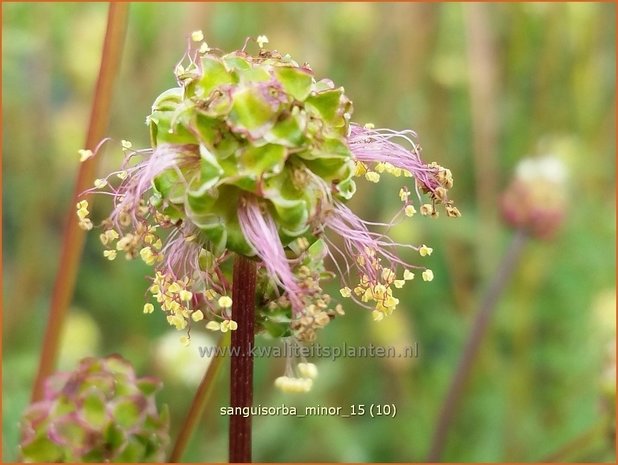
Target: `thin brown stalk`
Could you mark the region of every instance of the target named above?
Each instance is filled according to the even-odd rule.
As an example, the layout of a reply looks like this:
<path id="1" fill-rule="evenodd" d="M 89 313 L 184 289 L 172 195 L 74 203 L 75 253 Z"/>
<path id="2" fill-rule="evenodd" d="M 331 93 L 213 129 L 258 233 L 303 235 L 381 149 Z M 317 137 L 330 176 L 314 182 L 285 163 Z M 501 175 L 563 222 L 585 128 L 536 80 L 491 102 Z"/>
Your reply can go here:
<path id="1" fill-rule="evenodd" d="M 73 294 L 78 266 L 85 239 L 85 233 L 79 228 L 75 212 L 75 205 L 81 192 L 90 187 L 94 179 L 96 164 L 96 157 L 81 164 L 79 170 L 64 232 L 59 268 L 56 277 L 38 370 L 32 393 L 32 400 L 35 401 L 41 398 L 45 379 L 54 371 L 59 345 L 61 332 L 69 304 Z M 108 125 L 113 87 L 116 78 L 125 37 L 128 14 L 128 3 L 110 3 L 105 38 L 86 140 L 85 148 L 93 150 L 104 137 Z"/>
<path id="2" fill-rule="evenodd" d="M 232 301 L 233 299 L 232 318 L 238 323 L 238 328 L 232 333 L 231 342 L 230 405 L 235 411 L 237 407 L 251 407 L 253 399 L 253 359 L 252 350 L 254 343 L 256 268 L 255 262 L 242 256 L 236 256 L 234 264 Z M 229 431 L 229 462 L 234 463 L 251 463 L 251 416 L 231 415 Z"/>
<path id="3" fill-rule="evenodd" d="M 183 455 L 208 401 L 210 398 L 214 388 L 214 381 L 221 368 L 224 358 L 221 352 L 224 347 L 228 347 L 230 342 L 229 333 L 223 335 L 220 339 L 218 345 L 218 351 L 211 361 L 197 390 L 177 438 L 169 458 L 169 463 L 178 463 L 181 459 Z"/>
<path id="4" fill-rule="evenodd" d="M 440 412 L 436 428 L 434 432 L 429 453 L 427 457 L 427 462 L 436 462 L 440 461 L 447 438 L 449 428 L 455 415 L 465 384 L 488 326 L 497 307 L 498 299 L 516 267 L 520 256 L 528 237 L 521 229 L 515 233 L 508 250 L 503 258 L 496 274 L 481 302 L 480 309 L 475 318 L 464 350 L 449 388 Z"/>

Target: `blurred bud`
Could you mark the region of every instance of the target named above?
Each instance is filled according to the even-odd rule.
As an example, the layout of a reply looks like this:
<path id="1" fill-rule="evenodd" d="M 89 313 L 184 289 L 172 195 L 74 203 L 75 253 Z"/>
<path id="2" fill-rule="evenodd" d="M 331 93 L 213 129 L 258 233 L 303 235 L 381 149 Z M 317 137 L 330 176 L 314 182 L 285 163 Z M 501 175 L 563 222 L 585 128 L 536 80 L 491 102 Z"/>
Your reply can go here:
<path id="1" fill-rule="evenodd" d="M 554 234 L 564 218 L 567 206 L 566 197 L 567 168 L 560 159 L 550 156 L 523 159 L 517 166 L 515 176 L 504 193 L 502 199 L 502 213 L 505 221 L 510 225 L 516 228 L 521 228 L 537 238 L 548 239 Z"/>
<path id="2" fill-rule="evenodd" d="M 191 333 L 191 345 L 188 347 L 178 343 L 178 335 L 174 332 L 167 332 L 157 340 L 155 349 L 156 363 L 157 367 L 165 378 L 170 381 L 184 384 L 189 387 L 197 387 L 209 366 L 211 362 L 211 357 L 207 356 L 201 357 L 200 348 L 216 346 L 216 339 L 203 333 L 195 332 Z M 204 350 L 203 354 L 208 354 Z"/>
<path id="3" fill-rule="evenodd" d="M 116 354 L 105 358 L 87 358 L 82 360 L 76 370 L 72 372 L 53 374 L 46 382 L 44 398 L 28 407 L 21 420 L 22 440 L 20 447 L 23 462 L 155 462 L 164 460 L 169 438 L 169 422 L 167 409 L 158 412 L 154 396 L 161 386 L 159 381 L 150 377 L 137 378 L 130 363 Z"/>

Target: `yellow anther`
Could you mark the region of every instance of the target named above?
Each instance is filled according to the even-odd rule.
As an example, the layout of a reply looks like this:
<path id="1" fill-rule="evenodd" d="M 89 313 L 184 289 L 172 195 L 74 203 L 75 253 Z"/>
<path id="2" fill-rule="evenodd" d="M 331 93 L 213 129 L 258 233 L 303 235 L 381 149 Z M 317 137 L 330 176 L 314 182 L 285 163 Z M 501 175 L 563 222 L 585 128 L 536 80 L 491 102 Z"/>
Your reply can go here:
<path id="1" fill-rule="evenodd" d="M 78 210 L 77 211 L 77 216 L 78 216 L 80 220 L 86 219 L 87 218 L 89 213 L 87 209 L 83 208 Z"/>
<path id="2" fill-rule="evenodd" d="M 428 247 L 424 244 L 419 248 L 419 254 L 422 256 L 428 256 L 432 254 L 433 250 L 432 248 Z"/>
<path id="3" fill-rule="evenodd" d="M 157 284 L 153 284 L 149 289 L 149 291 L 153 294 L 159 294 L 160 292 L 160 286 Z"/>
<path id="4" fill-rule="evenodd" d="M 401 201 L 404 202 L 408 199 L 411 193 L 405 189 L 403 188 L 401 188 L 399 192 L 399 196 Z"/>
<path id="5" fill-rule="evenodd" d="M 207 329 L 214 331 L 220 331 L 221 329 L 221 325 L 219 322 L 213 321 L 209 321 L 206 326 Z"/>
<path id="6" fill-rule="evenodd" d="M 364 290 L 361 300 L 364 302 L 368 302 L 374 298 L 373 292 L 371 288 L 367 288 L 369 289 Z"/>
<path id="7" fill-rule="evenodd" d="M 384 268 L 381 275 L 383 280 L 388 283 L 390 283 L 394 280 L 395 276 L 395 275 L 394 271 L 389 268 Z"/>
<path id="8" fill-rule="evenodd" d="M 80 157 L 80 162 L 83 162 L 94 156 L 93 152 L 90 150 L 84 149 L 77 150 Z"/>
<path id="9" fill-rule="evenodd" d="M 397 288 L 403 288 L 403 285 L 404 287 L 406 281 L 404 280 L 395 280 L 394 282 L 394 286 Z"/>
<path id="10" fill-rule="evenodd" d="M 203 30 L 196 30 L 191 33 L 191 39 L 195 42 L 200 42 L 204 40 Z"/>
<path id="11" fill-rule="evenodd" d="M 86 200 L 81 200 L 83 201 L 79 201 L 76 205 L 77 209 L 79 210 L 83 209 L 87 209 L 88 207 L 88 201 Z"/>
<path id="12" fill-rule="evenodd" d="M 183 289 L 179 291 L 179 297 L 181 301 L 185 301 L 187 302 L 191 300 L 193 296 L 192 292 L 189 291 L 185 289 Z"/>
<path id="13" fill-rule="evenodd" d="M 228 331 L 230 329 L 230 325 L 229 320 L 223 320 L 225 321 L 221 322 L 220 329 L 220 331 L 224 333 Z"/>
<path id="14" fill-rule="evenodd" d="M 342 297 L 348 298 L 351 297 L 351 290 L 350 288 L 346 286 L 346 287 L 340 289 L 340 293 Z"/>
<path id="15" fill-rule="evenodd" d="M 422 272 L 422 276 L 423 280 L 428 282 L 433 280 L 434 276 L 433 271 L 429 269 L 426 270 Z"/>
<path id="16" fill-rule="evenodd" d="M 128 172 L 124 170 L 122 171 L 121 171 L 116 174 L 117 178 L 122 179 L 120 180 L 125 180 L 128 176 Z"/>
<path id="17" fill-rule="evenodd" d="M 216 298 L 218 294 L 213 290 L 211 289 L 207 289 L 204 293 L 205 298 L 210 301 L 212 301 Z"/>
<path id="18" fill-rule="evenodd" d="M 366 165 L 362 162 L 357 162 L 356 165 L 355 172 L 355 176 L 358 177 L 365 175 L 365 172 L 366 174 L 368 170 Z"/>
<path id="19" fill-rule="evenodd" d="M 421 207 L 421 214 L 424 216 L 434 215 L 434 210 L 433 205 L 429 204 L 423 204 Z"/>
<path id="20" fill-rule="evenodd" d="M 228 320 L 229 322 L 229 327 L 230 331 L 234 331 L 237 330 L 238 326 L 237 322 L 234 320 Z"/>
<path id="21" fill-rule="evenodd" d="M 312 363 L 299 363 L 297 366 L 299 374 L 304 378 L 313 379 L 317 378 L 318 374 L 318 370 L 316 365 Z"/>
<path id="22" fill-rule="evenodd" d="M 462 215 L 461 214 L 457 207 L 455 207 L 451 205 L 447 205 L 445 208 L 448 216 L 451 217 L 459 217 Z"/>
<path id="23" fill-rule="evenodd" d="M 264 45 L 270 42 L 267 36 L 265 35 L 259 35 L 256 40 L 257 43 L 260 48 L 264 48 Z"/>
<path id="24" fill-rule="evenodd" d="M 180 343 L 185 347 L 190 345 L 190 338 L 186 335 L 184 335 L 180 337 Z"/>
<path id="25" fill-rule="evenodd" d="M 84 230 L 88 231 L 92 229 L 93 228 L 93 224 L 90 219 L 86 218 L 84 219 L 82 219 L 78 224 L 79 227 Z"/>
<path id="26" fill-rule="evenodd" d="M 177 283 L 179 282 L 173 282 L 168 288 L 168 292 L 173 294 L 177 293 L 181 290 L 181 286 Z"/>
<path id="27" fill-rule="evenodd" d="M 133 146 L 131 142 L 127 140 L 121 140 L 121 145 L 123 149 L 129 149 Z"/>
<path id="28" fill-rule="evenodd" d="M 230 308 L 232 305 L 232 299 L 228 296 L 221 296 L 218 300 L 218 305 L 223 308 Z"/>
<path id="29" fill-rule="evenodd" d="M 204 319 L 204 315 L 202 311 L 201 310 L 197 310 L 193 312 L 192 311 L 191 317 L 193 321 L 198 322 Z"/>
<path id="30" fill-rule="evenodd" d="M 108 184 L 106 180 L 104 179 L 96 179 L 94 182 L 94 187 L 98 189 L 100 189 L 104 187 Z"/>
<path id="31" fill-rule="evenodd" d="M 404 272 L 403 276 L 404 280 L 409 281 L 409 280 L 413 280 L 415 276 L 412 272 L 408 270 L 404 270 Z"/>
<path id="32" fill-rule="evenodd" d="M 369 171 L 365 173 L 365 179 L 373 183 L 378 183 L 380 180 L 380 174 L 376 173 L 378 172 Z"/>
<path id="33" fill-rule="evenodd" d="M 386 287 L 382 284 L 378 284 L 374 286 L 373 293 L 376 299 L 380 299 L 383 298 L 386 293 Z"/>
<path id="34" fill-rule="evenodd" d="M 372 123 L 366 123 L 364 126 L 365 129 L 371 130 L 375 128 L 375 125 Z"/>
<path id="35" fill-rule="evenodd" d="M 148 314 L 153 313 L 154 309 L 154 305 L 151 303 L 146 303 L 143 308 L 143 313 Z"/>
<path id="36" fill-rule="evenodd" d="M 210 50 L 210 48 L 206 42 L 203 42 L 200 47 L 199 50 L 200 53 L 203 54 L 204 54 Z"/>
<path id="37" fill-rule="evenodd" d="M 414 206 L 412 205 L 407 205 L 404 210 L 406 216 L 411 217 L 415 215 L 416 214 L 416 210 Z"/>
<path id="38" fill-rule="evenodd" d="M 383 303 L 384 307 L 388 308 L 389 309 L 394 309 L 399 303 L 399 299 L 395 298 L 391 296 L 388 296 L 384 301 Z"/>
<path id="39" fill-rule="evenodd" d="M 140 250 L 140 255 L 143 261 L 148 265 L 152 265 L 156 262 L 156 257 L 150 247 L 145 247 Z"/>
<path id="40" fill-rule="evenodd" d="M 112 261 L 116 258 L 117 254 L 118 253 L 114 250 L 104 250 L 103 252 L 103 256 L 107 258 L 108 260 Z"/>
<path id="41" fill-rule="evenodd" d="M 373 320 L 378 322 L 383 320 L 385 314 L 377 310 L 373 310 L 372 312 L 372 316 Z"/>
<path id="42" fill-rule="evenodd" d="M 107 237 L 108 241 L 110 242 L 114 240 L 118 239 L 119 235 L 118 234 L 115 230 L 111 229 L 110 230 L 106 230 L 104 233 Z"/>
<path id="43" fill-rule="evenodd" d="M 375 165 L 374 169 L 376 172 L 381 174 L 382 173 L 386 170 L 386 166 L 384 163 L 380 162 Z"/>
<path id="44" fill-rule="evenodd" d="M 116 245 L 116 249 L 119 251 L 125 250 L 129 248 L 130 244 L 133 240 L 133 235 L 129 233 L 123 237 L 118 241 Z"/>
<path id="45" fill-rule="evenodd" d="M 394 167 L 390 170 L 390 174 L 396 177 L 401 177 L 403 170 L 400 168 Z"/>

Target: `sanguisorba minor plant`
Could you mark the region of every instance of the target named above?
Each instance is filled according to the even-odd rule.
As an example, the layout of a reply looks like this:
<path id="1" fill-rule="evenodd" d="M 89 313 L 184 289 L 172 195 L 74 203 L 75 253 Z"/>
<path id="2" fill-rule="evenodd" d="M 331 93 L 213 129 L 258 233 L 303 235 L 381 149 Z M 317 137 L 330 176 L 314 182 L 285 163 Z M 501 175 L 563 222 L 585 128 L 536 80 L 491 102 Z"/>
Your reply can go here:
<path id="1" fill-rule="evenodd" d="M 317 79 L 308 64 L 300 65 L 289 56 L 266 48 L 267 37 L 257 37 L 257 55 L 249 54 L 250 38 L 242 49 L 227 54 L 204 43 L 202 31 L 195 31 L 183 60 L 174 69 L 177 85 L 156 97 L 146 122 L 150 129 L 151 147 L 136 150 L 128 140 L 121 141 L 126 156 L 120 169 L 96 181 L 92 191 L 111 196 L 114 205 L 110 217 L 101 222 L 100 238 L 106 259 L 113 260 L 122 253 L 127 259 L 140 258 L 153 268 L 148 301 L 143 305 L 144 314 L 160 308 L 170 325 L 183 332 L 181 343 L 190 344 L 190 330 L 198 325 L 220 332 L 235 331 L 239 324 L 231 316 L 232 303 L 229 264 L 232 255 L 246 256 L 257 263 L 256 328 L 293 344 L 310 343 L 335 316 L 344 314 L 343 307 L 322 289 L 322 279 L 338 277 L 341 281 L 340 295 L 369 310 L 377 322 L 390 314 L 400 302 L 395 293 L 419 273 L 423 281 L 433 280 L 432 270 L 403 260 L 400 249 L 412 249 L 423 257 L 432 253 L 431 247 L 397 243 L 376 230 L 417 214 L 437 217 L 441 205 L 449 217 L 461 216 L 447 194 L 453 183 L 451 171 L 435 163 L 423 163 L 413 130 L 380 129 L 352 122 L 352 101 L 330 79 Z M 400 212 L 390 223 L 370 223 L 358 217 L 346 204 L 355 195 L 358 180 L 375 184 L 386 174 L 402 179 Z M 283 391 L 308 391 L 316 374 L 313 364 L 288 364 L 285 374 L 274 382 Z M 86 200 L 76 205 L 81 227 L 92 229 Z M 81 151 L 82 160 L 95 155 L 89 151 Z M 328 262 L 334 267 L 331 273 L 325 268 Z"/>

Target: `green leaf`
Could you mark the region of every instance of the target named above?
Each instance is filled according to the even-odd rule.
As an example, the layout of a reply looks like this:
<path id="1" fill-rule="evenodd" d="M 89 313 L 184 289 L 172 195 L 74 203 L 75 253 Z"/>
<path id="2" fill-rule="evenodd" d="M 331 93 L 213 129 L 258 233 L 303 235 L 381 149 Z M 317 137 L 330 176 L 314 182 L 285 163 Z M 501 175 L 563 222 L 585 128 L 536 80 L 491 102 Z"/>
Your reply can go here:
<path id="1" fill-rule="evenodd" d="M 264 135 L 264 139 L 272 143 L 276 143 L 290 148 L 302 146 L 306 141 L 307 121 L 307 116 L 305 111 L 301 111 L 295 106 L 290 114 L 286 117 L 276 122 L 270 131 Z"/>
<path id="2" fill-rule="evenodd" d="M 319 113 L 320 116 L 327 122 L 332 125 L 339 125 L 343 117 L 346 101 L 343 92 L 343 88 L 334 89 L 324 91 L 309 96 L 305 102 L 306 106 Z"/>
<path id="3" fill-rule="evenodd" d="M 85 396 L 81 410 L 81 414 L 85 421 L 93 427 L 93 428 L 100 429 L 108 420 L 105 407 L 105 401 L 102 397 L 101 394 L 96 391 L 92 391 Z"/>
<path id="4" fill-rule="evenodd" d="M 34 440 L 27 444 L 23 445 L 21 451 L 24 461 L 29 462 L 35 462 L 39 463 L 46 462 L 51 463 L 63 461 L 63 451 L 61 447 L 46 437 L 42 434 L 39 434 Z"/>
<path id="5" fill-rule="evenodd" d="M 313 82 L 313 76 L 309 71 L 298 67 L 279 66 L 274 68 L 274 73 L 286 92 L 290 94 L 297 100 L 304 101 L 310 94 Z"/>
<path id="6" fill-rule="evenodd" d="M 211 55 L 206 55 L 201 58 L 202 71 L 202 75 L 197 84 L 195 91 L 195 95 L 200 98 L 207 98 L 213 90 L 222 85 L 231 84 L 234 82 L 233 78 L 226 68 L 222 60 L 215 56 Z"/>
<path id="7" fill-rule="evenodd" d="M 247 70 L 251 68 L 251 64 L 246 60 L 237 54 L 233 52 L 223 56 L 222 59 L 226 67 L 230 71 L 238 71 Z"/>
<path id="8" fill-rule="evenodd" d="M 240 165 L 241 172 L 248 172 L 260 177 L 278 174 L 283 170 L 287 156 L 287 149 L 280 145 L 269 144 L 259 147 L 249 145 L 239 154 L 238 161 Z"/>
<path id="9" fill-rule="evenodd" d="M 120 426 L 124 428 L 128 428 L 138 423 L 141 417 L 140 408 L 136 399 L 122 399 L 113 407 L 113 413 L 114 421 Z"/>
<path id="10" fill-rule="evenodd" d="M 233 95 L 233 103 L 229 118 L 232 125 L 241 130 L 246 130 L 252 133 L 260 129 L 264 131 L 266 125 L 271 126 L 276 114 L 276 109 L 269 103 L 259 87 L 244 87 L 237 90 Z"/>

